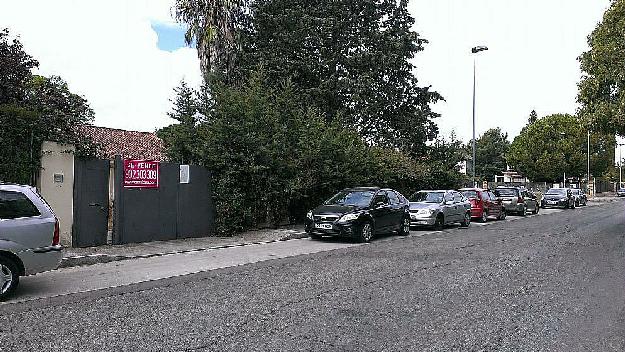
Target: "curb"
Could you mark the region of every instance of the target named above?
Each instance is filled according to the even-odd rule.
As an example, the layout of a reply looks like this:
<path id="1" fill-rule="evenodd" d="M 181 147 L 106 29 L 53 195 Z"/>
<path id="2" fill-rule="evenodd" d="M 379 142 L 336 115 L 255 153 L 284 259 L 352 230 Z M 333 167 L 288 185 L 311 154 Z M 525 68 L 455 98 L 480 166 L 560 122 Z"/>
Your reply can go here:
<path id="1" fill-rule="evenodd" d="M 136 259 L 142 259 L 170 255 L 190 253 L 212 250 L 223 249 L 237 247 L 241 247 L 274 243 L 287 241 L 297 239 L 307 238 L 308 234 L 304 232 L 296 232 L 294 233 L 290 233 L 278 239 L 262 241 L 245 242 L 190 249 L 153 253 L 134 255 L 97 254 L 84 255 L 78 256 L 63 257 L 59 266 L 59 268 L 66 268 L 80 266 L 86 266 L 117 261 Z"/>

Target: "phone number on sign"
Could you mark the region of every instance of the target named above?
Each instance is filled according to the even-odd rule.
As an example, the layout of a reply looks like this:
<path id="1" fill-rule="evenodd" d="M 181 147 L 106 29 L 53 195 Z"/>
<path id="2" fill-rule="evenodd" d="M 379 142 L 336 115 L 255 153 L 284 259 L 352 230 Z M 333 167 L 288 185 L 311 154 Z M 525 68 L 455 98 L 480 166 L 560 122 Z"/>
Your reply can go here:
<path id="1" fill-rule="evenodd" d="M 126 174 L 125 176 L 126 180 L 156 180 L 158 175 L 156 170 L 146 170 L 128 169 L 130 170 L 126 170 Z"/>

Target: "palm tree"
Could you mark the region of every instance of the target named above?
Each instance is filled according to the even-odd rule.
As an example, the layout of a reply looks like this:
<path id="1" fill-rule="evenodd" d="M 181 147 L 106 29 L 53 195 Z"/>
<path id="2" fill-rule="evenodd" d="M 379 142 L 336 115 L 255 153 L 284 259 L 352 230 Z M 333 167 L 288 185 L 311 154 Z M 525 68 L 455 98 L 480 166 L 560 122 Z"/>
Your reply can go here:
<path id="1" fill-rule="evenodd" d="M 229 77 L 234 66 L 237 54 L 240 50 L 239 32 L 244 16 L 244 11 L 248 0 L 176 0 L 175 13 L 177 20 L 185 23 L 189 26 L 184 38 L 188 44 L 196 43 L 202 72 L 204 76 L 215 75 Z"/>

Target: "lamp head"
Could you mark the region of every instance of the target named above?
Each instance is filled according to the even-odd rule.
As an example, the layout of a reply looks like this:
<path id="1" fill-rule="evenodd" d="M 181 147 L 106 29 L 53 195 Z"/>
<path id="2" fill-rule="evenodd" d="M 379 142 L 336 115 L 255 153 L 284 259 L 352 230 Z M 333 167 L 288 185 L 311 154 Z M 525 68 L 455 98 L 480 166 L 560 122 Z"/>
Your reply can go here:
<path id="1" fill-rule="evenodd" d="M 484 46 L 475 46 L 477 47 L 473 47 L 471 51 L 475 54 L 476 53 L 481 52 L 479 51 L 484 51 L 488 50 L 488 47 Z"/>

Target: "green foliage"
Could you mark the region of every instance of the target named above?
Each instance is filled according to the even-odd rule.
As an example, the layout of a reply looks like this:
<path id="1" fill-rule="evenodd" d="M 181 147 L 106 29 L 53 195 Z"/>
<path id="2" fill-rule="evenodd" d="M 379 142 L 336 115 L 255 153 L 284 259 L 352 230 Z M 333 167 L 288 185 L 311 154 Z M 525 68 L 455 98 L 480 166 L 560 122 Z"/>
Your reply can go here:
<path id="1" fill-rule="evenodd" d="M 77 130 L 77 126 L 92 122 L 93 112 L 84 98 L 70 92 L 68 86 L 61 78 L 54 76 L 48 78 L 31 74 L 29 70 L 39 65 L 34 59 L 24 52 L 21 44 L 17 39 L 9 40 L 8 30 L 4 29 L 0 35 L 0 115 L 0 181 L 33 184 L 35 176 L 40 166 L 40 152 L 42 142 L 46 140 L 75 145 L 79 156 L 92 156 L 98 153 L 96 146 L 89 140 L 82 137 Z"/>
<path id="2" fill-rule="evenodd" d="M 477 161 L 476 168 L 476 176 L 483 180 L 493 181 L 495 176 L 506 170 L 507 165 L 506 160 L 506 155 L 510 146 L 507 133 L 502 132 L 500 128 L 496 128 L 488 130 L 477 139 L 476 144 L 476 157 Z"/>
<path id="3" fill-rule="evenodd" d="M 407 1 L 385 0 L 381 1 L 327 0 L 308 2 L 288 0 L 261 0 L 252 2 L 247 20 L 236 21 L 242 49 L 236 66 L 226 83 L 231 84 L 242 81 L 261 66 L 266 73 L 266 85 L 278 88 L 285 78 L 289 78 L 300 100 L 317 109 L 327 122 L 338 122 L 356 131 L 371 145 L 396 148 L 414 155 L 421 155 L 425 150 L 426 142 L 436 138 L 437 128 L 432 119 L 437 116 L 428 105 L 441 99 L 440 95 L 426 87 L 419 87 L 412 60 L 427 41 L 411 30 L 414 22 L 407 9 Z M 183 20 L 192 27 L 212 14 L 204 8 L 193 8 Z"/>
<path id="4" fill-rule="evenodd" d="M 531 124 L 537 121 L 538 119 L 538 115 L 535 110 L 532 110 L 529 116 L 528 120 L 528 124 Z"/>
<path id="5" fill-rule="evenodd" d="M 454 189 L 464 185 L 468 181 L 467 177 L 459 172 L 461 162 L 468 160 L 469 156 L 469 151 L 463 143 L 452 133 L 449 138 L 440 137 L 436 139 L 432 145 L 428 146 L 427 156 L 423 160 L 427 167 L 426 172 L 417 189 Z"/>
<path id="6" fill-rule="evenodd" d="M 584 76 L 579 84 L 578 102 L 581 104 L 580 115 L 591 124 L 593 130 L 608 133 L 614 133 L 625 135 L 625 11 L 625 0 L 614 0 L 604 15 L 603 20 L 588 37 L 588 42 L 590 50 L 582 54 L 579 59 Z"/>
<path id="7" fill-rule="evenodd" d="M 168 159 L 173 162 L 177 162 L 183 164 L 196 164 L 200 161 L 197 157 L 199 140 L 196 127 L 205 117 L 201 112 L 201 98 L 198 93 L 188 86 L 185 81 L 182 81 L 179 87 L 174 89 L 176 96 L 173 102 L 174 104 L 173 111 L 167 114 L 171 118 L 179 122 L 158 130 L 157 133 L 158 137 L 162 139 L 165 146 Z"/>
<path id="8" fill-rule="evenodd" d="M 201 69 L 205 76 L 214 75 L 227 79 L 231 76 L 231 71 L 235 68 L 241 44 L 240 39 L 240 32 L 247 19 L 244 9 L 248 0 L 176 0 L 175 7 L 175 15 L 177 19 L 187 24 L 188 28 L 185 37 L 187 44 L 196 43 Z"/>
<path id="9" fill-rule="evenodd" d="M 525 127 L 512 143 L 507 157 L 509 164 L 533 181 L 542 182 L 556 182 L 561 180 L 565 171 L 567 176 L 581 178 L 587 173 L 587 130 L 581 127 L 581 121 L 577 117 L 566 114 L 556 114 L 544 117 Z M 614 136 L 593 133 L 591 137 L 591 173 L 596 176 L 602 175 L 607 169 L 613 160 Z"/>
<path id="10" fill-rule="evenodd" d="M 290 81 L 277 88 L 265 87 L 263 73 L 255 73 L 246 83 L 236 88 L 223 85 L 215 87 L 210 105 L 214 107 L 196 126 L 197 142 L 194 148 L 189 150 L 193 158 L 212 170 L 219 233 L 228 234 L 259 226 L 274 226 L 284 222 L 302 220 L 308 210 L 316 206 L 339 190 L 348 187 L 370 185 L 395 188 L 407 194 L 427 186 L 425 182 L 431 173 L 428 167 L 398 151 L 367 145 L 358 134 L 337 123 L 327 123 L 322 115 L 314 108 L 302 107 Z M 183 111 L 182 106 L 197 107 L 203 99 L 178 88 L 178 96 L 186 98 L 177 101 L 175 115 Z M 170 152 L 175 150 L 179 136 L 171 136 L 172 140 L 167 145 Z"/>

